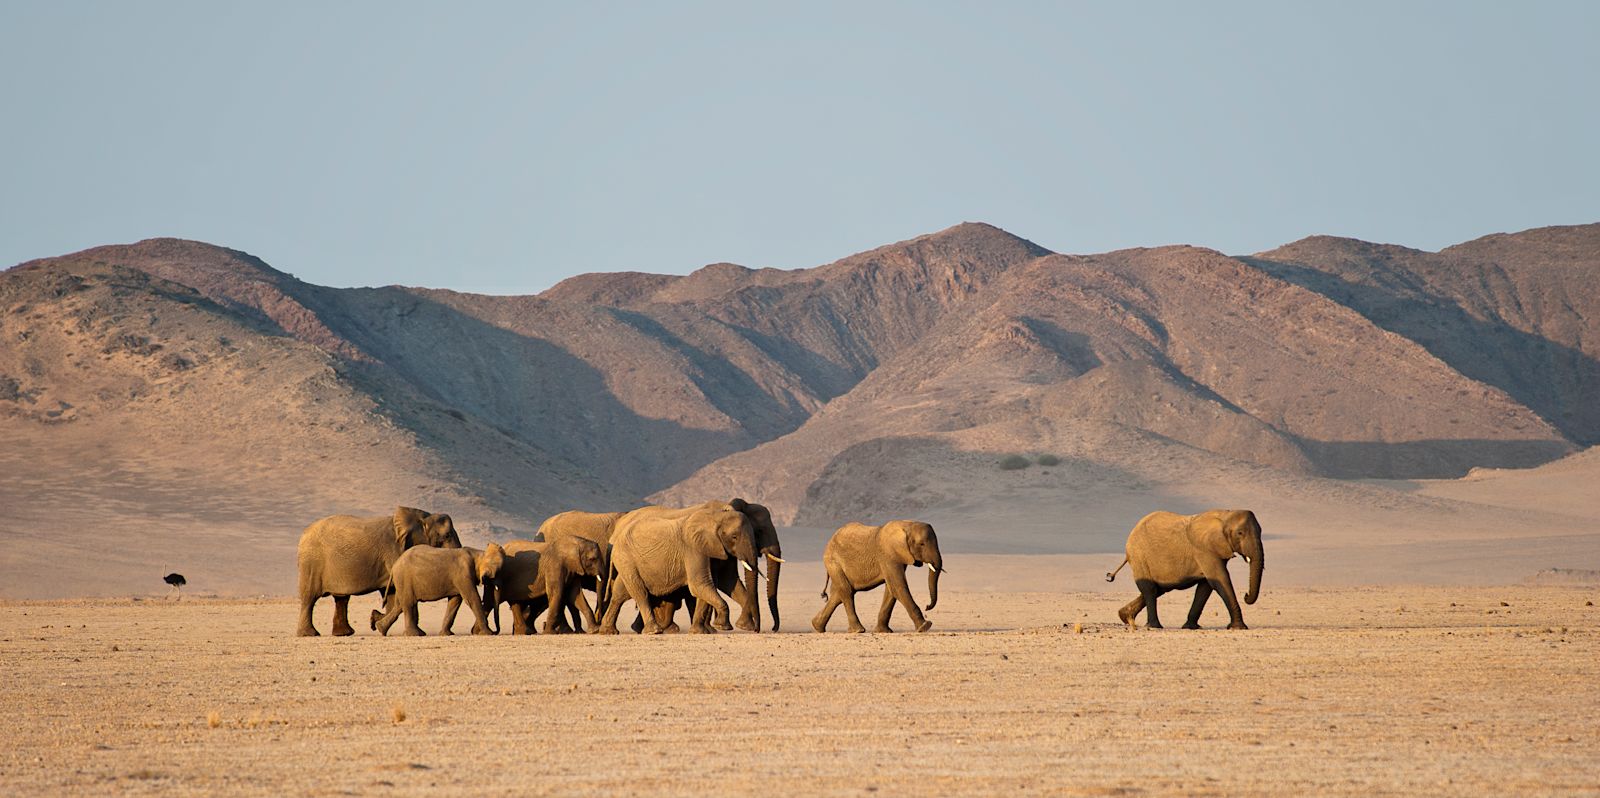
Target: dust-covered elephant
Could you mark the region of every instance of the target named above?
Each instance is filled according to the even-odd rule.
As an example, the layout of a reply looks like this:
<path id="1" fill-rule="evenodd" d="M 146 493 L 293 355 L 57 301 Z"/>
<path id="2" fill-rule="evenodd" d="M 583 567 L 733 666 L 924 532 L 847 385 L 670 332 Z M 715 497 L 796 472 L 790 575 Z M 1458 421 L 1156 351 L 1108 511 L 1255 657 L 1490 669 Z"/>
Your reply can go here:
<path id="1" fill-rule="evenodd" d="M 580 580 L 584 577 L 598 577 L 608 565 L 596 541 L 574 536 L 547 542 L 517 540 L 505 543 L 506 561 L 500 572 L 500 599 L 510 605 L 514 634 L 531 634 L 534 619 L 547 610 L 543 632 L 549 634 L 571 630 L 560 622 L 564 610 L 573 604 L 581 591 Z M 589 630 L 597 627 L 597 621 L 584 604 L 583 610 Z"/>
<path id="2" fill-rule="evenodd" d="M 735 498 L 726 503 L 747 516 L 752 525 L 757 555 L 765 558 L 767 566 L 766 600 L 772 615 L 772 631 L 778 631 L 780 623 L 777 595 L 782 559 L 781 545 L 768 508 L 762 505 Z M 713 581 L 719 591 L 729 596 L 741 609 L 734 625 L 743 630 L 757 632 L 761 630 L 760 593 L 757 586 L 758 578 L 756 571 L 745 568 L 741 580 L 739 563 L 731 558 L 712 562 Z M 687 590 L 683 589 L 656 605 L 655 610 L 658 625 L 669 630 L 673 628 L 673 616 L 680 603 L 687 603 L 695 623 L 703 623 L 707 608 L 701 608 Z M 642 621 L 635 620 L 635 631 L 642 627 Z M 722 626 L 726 630 L 734 627 Z"/>
<path id="3" fill-rule="evenodd" d="M 657 634 L 663 631 L 648 608 L 652 597 L 667 596 L 686 586 L 696 599 L 709 605 L 719 626 L 728 624 L 728 606 L 718 593 L 712 577 L 712 562 L 732 557 L 752 568 L 757 568 L 752 525 L 747 516 L 726 503 L 713 502 L 684 509 L 649 507 L 633 511 L 618 519 L 611 536 L 613 578 L 599 634 L 617 634 L 616 621 L 622 605 L 630 599 L 641 607 L 645 633 Z M 708 625 L 691 625 L 692 632 L 712 632 Z"/>
<path id="4" fill-rule="evenodd" d="M 576 595 L 568 609 L 572 620 L 569 627 L 566 618 L 556 618 L 557 627 L 562 630 L 582 630 L 580 616 L 589 621 L 592 629 L 595 616 L 604 609 L 608 584 L 611 537 L 615 524 L 625 513 L 621 512 L 600 513 L 581 511 L 566 511 L 547 518 L 540 526 L 534 538 L 534 542 L 555 542 L 569 538 L 582 538 L 598 543 L 604 561 L 599 576 L 580 578 L 581 587 L 595 593 L 596 601 L 592 611 L 581 592 Z"/>
<path id="5" fill-rule="evenodd" d="M 1124 562 L 1106 576 L 1111 582 L 1124 565 L 1130 564 L 1140 595 L 1117 612 L 1123 623 L 1131 625 L 1140 609 L 1147 609 L 1147 627 L 1162 628 L 1157 611 L 1157 598 L 1166 592 L 1195 587 L 1195 596 L 1184 629 L 1199 629 L 1199 618 L 1212 592 L 1220 592 L 1230 615 L 1229 629 L 1247 629 L 1226 564 L 1235 554 L 1242 555 L 1250 565 L 1250 583 L 1244 602 L 1252 605 L 1257 600 L 1264 564 L 1261 528 L 1253 512 L 1246 510 L 1213 510 L 1188 516 L 1157 510 L 1141 519 L 1129 534 Z"/>
<path id="6" fill-rule="evenodd" d="M 391 568 L 391 583 L 387 595 L 386 612 L 372 611 L 370 621 L 372 628 L 384 635 L 403 612 L 406 620 L 403 634 L 410 636 L 424 635 L 418 624 L 418 602 L 451 599 L 451 605 L 443 620 L 439 635 L 451 635 L 456 610 L 463 601 L 475 617 L 472 635 L 498 634 L 498 602 L 494 600 L 495 620 L 493 626 L 489 625 L 484 601 L 479 600 L 478 589 L 483 586 L 486 598 L 495 595 L 495 584 L 505 559 L 501 545 L 490 543 L 485 549 L 414 547 L 403 553 Z"/>
<path id="7" fill-rule="evenodd" d="M 401 506 L 392 515 L 362 518 L 345 515 L 335 515 L 318 520 L 306 528 L 299 539 L 297 554 L 300 606 L 298 636 L 315 636 L 319 634 L 312 622 L 313 607 L 319 598 L 331 595 L 334 599 L 335 609 L 332 633 L 337 636 L 354 634 L 348 620 L 348 597 L 382 590 L 389 583 L 391 567 L 403 552 L 414 546 L 460 548 L 460 541 L 450 516 Z"/>
<path id="8" fill-rule="evenodd" d="M 901 603 L 919 633 L 931 628 L 911 595 L 905 573 L 906 567 L 928 565 L 929 611 L 937 605 L 939 576 L 944 572 L 942 557 L 934 529 L 926 522 L 898 520 L 876 527 L 851 522 L 837 530 L 825 547 L 823 561 L 827 574 L 822 596 L 828 600 L 811 622 L 815 631 L 823 632 L 836 609 L 842 604 L 845 608 L 851 632 L 864 632 L 855 607 L 854 593 L 887 585 L 875 628 L 877 632 L 893 632 L 888 624 L 896 601 Z"/>

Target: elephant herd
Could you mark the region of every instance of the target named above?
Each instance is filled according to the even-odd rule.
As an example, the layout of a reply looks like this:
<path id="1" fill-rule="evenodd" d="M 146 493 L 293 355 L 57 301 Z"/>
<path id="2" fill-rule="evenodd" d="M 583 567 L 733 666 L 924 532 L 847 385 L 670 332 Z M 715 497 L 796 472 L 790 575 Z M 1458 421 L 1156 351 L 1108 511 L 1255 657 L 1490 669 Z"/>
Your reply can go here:
<path id="1" fill-rule="evenodd" d="M 384 609 L 371 612 L 370 627 L 385 634 L 404 615 L 403 634 L 419 635 L 417 604 L 429 601 L 448 600 L 440 634 L 448 635 L 462 603 L 474 616 L 473 634 L 499 634 L 500 605 L 508 606 L 514 634 L 531 634 L 541 614 L 544 634 L 579 631 L 616 635 L 619 611 L 631 600 L 638 611 L 631 628 L 649 635 L 678 630 L 677 609 L 687 607 L 690 632 L 761 628 L 760 565 L 766 565 L 765 599 L 774 632 L 779 629 L 778 585 L 784 557 L 768 508 L 736 498 L 680 508 L 649 506 L 624 513 L 562 512 L 544 521 L 533 539 L 488 544 L 484 549 L 463 547 L 450 516 L 406 507 L 381 517 L 330 516 L 312 523 L 301 535 L 297 552 L 300 605 L 298 635 L 318 636 L 311 614 L 318 599 L 334 598 L 333 635 L 349 635 L 348 598 L 377 591 L 384 597 Z M 1225 564 L 1237 553 L 1251 564 L 1247 604 L 1258 597 L 1262 565 L 1261 527 L 1252 512 L 1215 510 L 1186 517 L 1158 511 L 1143 518 L 1130 533 L 1124 563 L 1132 568 L 1140 595 L 1118 612 L 1130 626 L 1141 609 L 1147 610 L 1147 626 L 1160 628 L 1155 600 L 1166 591 L 1197 588 L 1186 628 L 1198 628 L 1199 614 L 1213 591 L 1221 594 L 1230 614 L 1230 628 L 1246 628 Z M 919 633 L 932 627 L 922 611 L 935 608 L 944 562 L 934 527 L 921 521 L 901 520 L 874 527 L 850 522 L 835 532 L 823 551 L 825 603 L 811 623 L 821 633 L 839 607 L 844 606 L 850 632 L 866 631 L 855 608 L 855 593 L 886 586 L 874 629 L 886 633 L 897 602 Z M 927 566 L 929 603 L 921 609 L 910 593 L 905 568 Z M 723 595 L 739 606 L 736 619 Z M 584 591 L 595 595 L 592 608 Z"/>

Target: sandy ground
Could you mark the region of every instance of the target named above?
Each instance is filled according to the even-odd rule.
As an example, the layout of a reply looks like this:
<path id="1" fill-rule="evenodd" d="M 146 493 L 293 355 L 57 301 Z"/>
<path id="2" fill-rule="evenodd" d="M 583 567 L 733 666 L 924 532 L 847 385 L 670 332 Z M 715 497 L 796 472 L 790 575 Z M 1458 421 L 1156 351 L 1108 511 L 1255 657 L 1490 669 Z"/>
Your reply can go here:
<path id="1" fill-rule="evenodd" d="M 1278 588 L 1245 610 L 1250 632 L 1125 629 L 1114 622 L 1126 592 L 996 593 L 946 589 L 928 635 L 811 635 L 807 621 L 820 603 L 805 573 L 782 598 L 787 634 L 379 638 L 364 629 L 355 638 L 293 638 L 295 608 L 289 600 L 90 600 L 0 603 L 0 794 L 725 794 L 755 790 L 808 794 L 1362 795 L 1383 794 L 1600 794 L 1600 586 Z M 1181 622 L 1187 595 L 1163 602 L 1168 624 Z M 1203 623 L 1214 628 L 1226 619 L 1214 600 Z M 362 620 L 376 601 L 365 596 L 351 601 Z M 876 592 L 860 600 L 864 613 L 877 608 Z M 972 559 L 965 567 L 979 579 L 987 567 Z M 431 606 L 423 627 L 436 626 L 439 605 Z"/>

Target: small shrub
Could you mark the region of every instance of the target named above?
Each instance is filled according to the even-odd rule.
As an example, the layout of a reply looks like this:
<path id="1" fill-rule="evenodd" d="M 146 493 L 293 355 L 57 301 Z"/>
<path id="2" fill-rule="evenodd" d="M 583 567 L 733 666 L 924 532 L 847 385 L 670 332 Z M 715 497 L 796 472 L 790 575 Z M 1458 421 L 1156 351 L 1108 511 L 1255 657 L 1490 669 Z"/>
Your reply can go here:
<path id="1" fill-rule="evenodd" d="M 402 723 L 406 720 L 407 716 L 406 710 L 401 702 L 396 702 L 391 708 L 391 714 L 394 724 Z"/>
<path id="2" fill-rule="evenodd" d="M 1029 467 L 1031 463 L 1027 458 L 1015 454 L 1007 456 L 999 461 L 998 467 L 1002 470 L 1021 470 Z"/>
<path id="3" fill-rule="evenodd" d="M 206 721 L 209 728 L 216 728 L 220 727 L 222 720 L 219 712 L 213 710 L 207 714 Z"/>
<path id="4" fill-rule="evenodd" d="M 1036 461 L 1040 466 L 1053 466 L 1057 465 L 1061 462 L 1060 458 L 1052 454 L 1043 454 L 1038 457 Z"/>

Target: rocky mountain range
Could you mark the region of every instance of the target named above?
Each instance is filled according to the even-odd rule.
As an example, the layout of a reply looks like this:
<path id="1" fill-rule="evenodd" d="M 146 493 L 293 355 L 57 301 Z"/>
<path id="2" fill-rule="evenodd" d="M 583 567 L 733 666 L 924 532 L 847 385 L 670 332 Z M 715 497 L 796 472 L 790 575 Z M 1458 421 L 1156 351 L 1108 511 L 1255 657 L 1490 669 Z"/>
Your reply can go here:
<path id="1" fill-rule="evenodd" d="M 1058 254 L 989 225 L 969 223 L 804 270 L 755 269 L 719 262 L 684 276 L 629 273 L 580 275 L 533 296 L 485 296 L 418 287 L 330 288 L 304 282 L 245 253 L 187 240 L 155 239 L 23 263 L 0 274 L 0 497 L 26 539 L 90 527 L 160 545 L 205 525 L 270 559 L 310 520 L 330 512 L 416 505 L 455 512 L 481 535 L 525 533 L 552 511 L 739 496 L 768 503 L 779 522 L 815 526 L 915 512 L 978 520 L 1056 492 L 1098 499 L 1179 484 L 1271 484 L 1333 492 L 1366 488 L 1331 480 L 1455 478 L 1474 468 L 1533 467 L 1600 443 L 1600 223 L 1489 236 L 1434 252 L 1320 236 L 1245 257 L 1185 245 L 1087 255 Z M 1000 468 L 1009 455 L 1028 467 Z"/>

